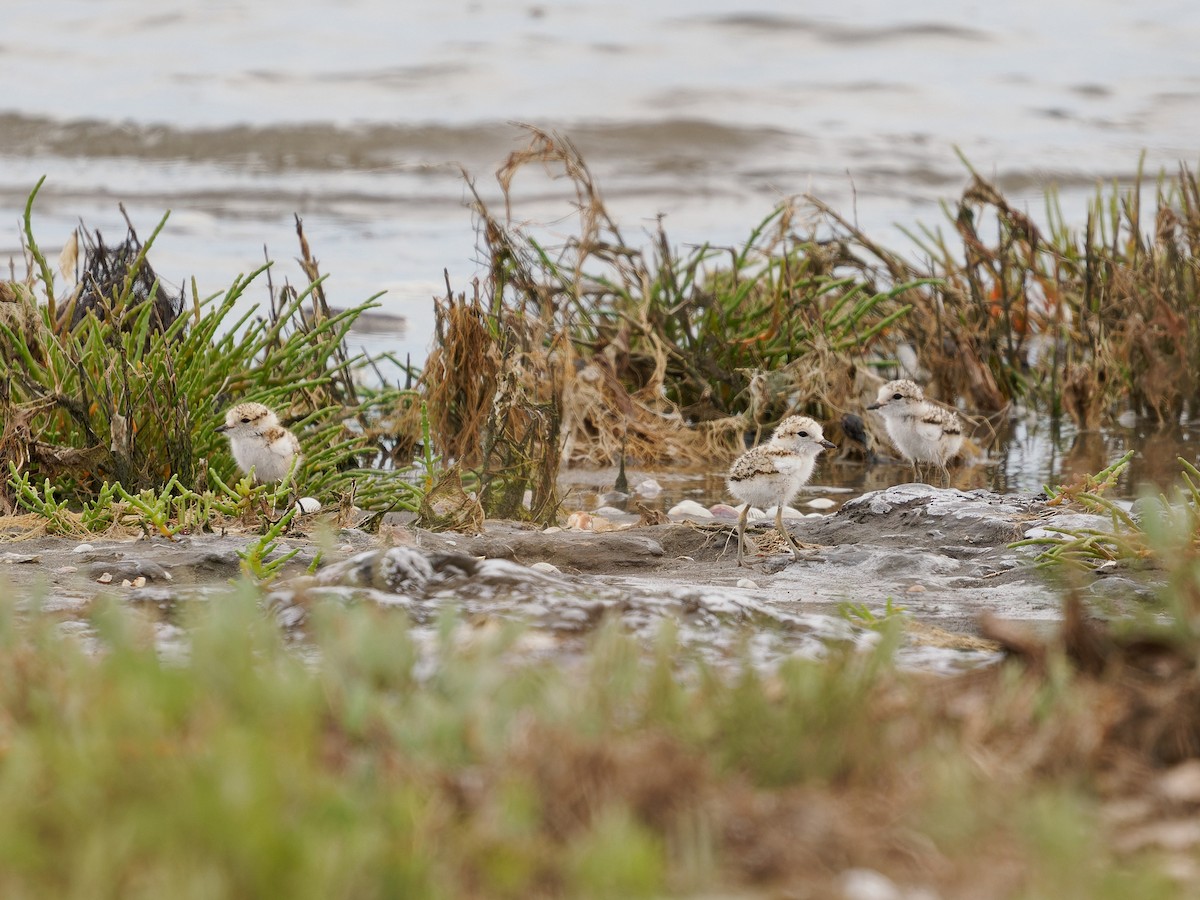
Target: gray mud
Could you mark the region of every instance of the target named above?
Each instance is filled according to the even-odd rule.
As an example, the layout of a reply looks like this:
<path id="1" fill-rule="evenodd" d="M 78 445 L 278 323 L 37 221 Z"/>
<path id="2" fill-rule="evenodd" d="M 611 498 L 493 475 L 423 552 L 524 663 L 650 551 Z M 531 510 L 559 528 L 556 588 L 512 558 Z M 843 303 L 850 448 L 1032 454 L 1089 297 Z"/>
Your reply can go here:
<path id="1" fill-rule="evenodd" d="M 650 641 L 670 620 L 682 644 L 715 661 L 747 652 L 764 665 L 786 655 L 820 656 L 833 643 L 870 644 L 879 639 L 872 618 L 901 607 L 907 628 L 900 663 L 944 672 L 996 659 L 996 652 L 977 638 L 980 614 L 1050 625 L 1059 617 L 1060 591 L 1034 563 L 1034 551 L 1009 547 L 1015 540 L 1068 528 L 1107 528 L 1106 519 L 1049 506 L 1034 495 L 948 490 L 913 484 L 873 492 L 848 502 L 832 515 L 806 517 L 789 524 L 796 538 L 809 546 L 798 561 L 771 549 L 782 546 L 768 526 L 749 530 L 760 551 L 739 569 L 730 523 L 675 523 L 599 532 L 545 531 L 494 521 L 479 535 L 437 534 L 401 527 L 390 530 L 395 547 L 385 548 L 379 538 L 352 529 L 340 532 L 315 576 L 303 575 L 318 553 L 312 537 L 292 534 L 279 551 L 300 550 L 268 597 L 282 625 L 302 635 L 309 607 L 316 601 L 371 602 L 405 611 L 417 630 L 430 632 L 448 608 L 470 624 L 510 619 L 532 624 L 530 647 L 551 654 L 575 652 L 599 623 L 617 615 L 627 630 Z M 42 584 L 48 608 L 77 619 L 102 591 L 153 612 L 169 634 L 181 602 L 206 598 L 239 576 L 239 552 L 255 537 L 228 535 L 156 539 L 86 541 L 50 537 L 7 542 L 0 552 L 0 577 L 24 594 Z M 1093 576 L 1087 589 L 1102 611 L 1137 601 L 1149 588 L 1126 572 Z"/>

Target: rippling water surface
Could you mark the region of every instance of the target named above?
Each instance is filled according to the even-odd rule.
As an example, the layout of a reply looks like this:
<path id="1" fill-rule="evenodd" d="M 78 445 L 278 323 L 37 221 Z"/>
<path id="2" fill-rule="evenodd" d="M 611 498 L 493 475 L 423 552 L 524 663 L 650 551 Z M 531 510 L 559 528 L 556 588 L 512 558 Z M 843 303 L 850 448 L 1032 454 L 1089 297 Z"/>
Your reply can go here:
<path id="1" fill-rule="evenodd" d="M 0 252 L 17 250 L 16 221 L 30 187 L 46 173 L 35 222 L 42 243 L 52 245 L 81 219 L 116 236 L 122 228 L 116 202 L 123 201 L 144 233 L 167 208 L 173 213 L 154 258 L 164 277 L 214 293 L 263 259 L 263 245 L 283 261 L 295 255 L 292 215 L 299 212 L 336 295 L 348 304 L 385 289 L 384 304 L 411 322 L 396 348 L 423 357 L 429 336 L 430 296 L 442 290 L 444 267 L 460 285 L 475 272 L 475 237 L 458 166 L 465 166 L 494 197 L 492 171 L 521 140 L 513 120 L 559 128 L 581 147 L 627 234 L 635 236 L 662 212 L 674 241 L 737 242 L 782 197 L 811 190 L 885 238 L 892 223 L 937 222 L 937 201 L 956 195 L 965 178 L 953 147 L 1033 205 L 1051 180 L 1063 186 L 1068 214 L 1080 218 L 1096 179 L 1128 178 L 1144 149 L 1151 168 L 1194 159 L 1200 142 L 1199 5 L 1168 0 L 975 3 L 940 0 L 905 5 L 873 0 L 827 5 L 719 0 L 487 2 L 216 2 L 176 8 L 147 0 L 46 0 L 5 9 L 0 58 L 0 205 L 11 226 L 0 231 Z M 517 191 L 534 201 L 548 189 L 531 176 Z"/>
<path id="2" fill-rule="evenodd" d="M 939 201 L 956 196 L 966 179 L 955 146 L 1036 216 L 1045 185 L 1059 184 L 1068 221 L 1080 222 L 1097 180 L 1130 179 L 1144 150 L 1150 171 L 1195 160 L 1200 140 L 1200 5 L 1168 0 L 979 3 L 939 0 L 910 4 L 852 0 L 831 6 L 769 0 L 466 2 L 460 0 L 210 3 L 178 8 L 147 0 L 45 0 L 4 10 L 0 47 L 0 167 L 0 261 L 19 252 L 18 217 L 33 183 L 48 175 L 34 215 L 38 240 L 51 251 L 80 220 L 114 238 L 122 232 L 121 200 L 145 237 L 166 209 L 172 214 L 152 258 L 162 277 L 181 285 L 194 276 L 203 294 L 215 293 L 270 254 L 298 281 L 293 214 L 300 214 L 335 301 L 348 306 L 382 290 L 385 312 L 406 318 L 407 329 L 370 337 L 370 347 L 423 358 L 429 342 L 433 294 L 444 292 L 444 268 L 459 289 L 477 272 L 474 225 L 464 202 L 463 166 L 490 199 L 497 195 L 492 172 L 522 140 L 516 120 L 559 129 L 580 146 L 628 239 L 642 235 L 660 213 L 674 242 L 737 243 L 784 196 L 812 191 L 886 242 L 906 246 L 892 225 L 940 222 Z M 515 185 L 530 214 L 551 219 L 568 211 L 559 191 L 527 172 Z"/>

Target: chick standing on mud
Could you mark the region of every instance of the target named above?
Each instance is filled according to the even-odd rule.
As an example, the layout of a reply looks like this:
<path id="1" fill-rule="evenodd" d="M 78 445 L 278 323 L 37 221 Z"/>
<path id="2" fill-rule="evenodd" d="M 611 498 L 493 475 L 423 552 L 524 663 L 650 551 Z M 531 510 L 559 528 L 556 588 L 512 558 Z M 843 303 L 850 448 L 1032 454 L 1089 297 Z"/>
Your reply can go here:
<path id="1" fill-rule="evenodd" d="M 782 521 L 782 511 L 812 475 L 817 455 L 823 450 L 834 448 L 834 444 L 824 438 L 822 427 L 810 417 L 793 416 L 783 420 L 767 443 L 751 449 L 738 458 L 731 467 L 727 481 L 729 492 L 744 505 L 738 521 L 738 565 L 743 566 L 746 523 L 750 506 L 776 506 L 776 528 L 787 544 L 794 561 L 799 555 L 799 548 Z"/>
<path id="2" fill-rule="evenodd" d="M 228 437 L 232 454 L 242 472 L 246 474 L 253 472 L 255 480 L 259 483 L 279 482 L 286 476 L 295 461 L 297 465 L 302 458 L 300 445 L 295 435 L 281 425 L 275 413 L 261 403 L 241 403 L 226 412 L 225 424 L 215 429 Z"/>

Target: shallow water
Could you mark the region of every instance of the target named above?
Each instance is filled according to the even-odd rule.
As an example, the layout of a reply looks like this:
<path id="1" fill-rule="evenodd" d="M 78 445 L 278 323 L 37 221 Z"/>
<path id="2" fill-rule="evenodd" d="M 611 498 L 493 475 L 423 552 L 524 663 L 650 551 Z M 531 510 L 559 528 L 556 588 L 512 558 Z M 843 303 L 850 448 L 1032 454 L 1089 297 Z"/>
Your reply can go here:
<path id="1" fill-rule="evenodd" d="M 293 213 L 299 213 L 337 303 L 348 306 L 384 289 L 384 309 L 407 319 L 407 329 L 370 342 L 421 360 L 429 344 L 433 295 L 444 291 L 443 268 L 462 289 L 476 270 L 475 236 L 459 166 L 467 168 L 488 198 L 497 196 L 491 173 L 522 140 L 514 120 L 560 129 L 582 149 L 629 241 L 637 242 L 661 212 L 675 242 L 737 243 L 785 196 L 812 190 L 886 242 L 893 224 L 939 223 L 938 202 L 957 193 L 966 179 L 955 146 L 1036 216 L 1046 184 L 1060 184 L 1069 221 L 1081 222 L 1096 179 L 1128 179 L 1144 149 L 1151 170 L 1193 159 L 1200 142 L 1200 78 L 1194 64 L 1200 7 L 1175 0 L 966 3 L 937 0 L 906 6 L 868 0 L 806 10 L 784 0 L 661 0 L 653 4 L 568 0 L 499 0 L 212 3 L 178 8 L 140 0 L 94 4 L 47 0 L 4 9 L 0 53 L 0 215 L 0 261 L 20 249 L 15 224 L 36 178 L 49 176 L 35 210 L 38 239 L 53 253 L 80 219 L 113 238 L 124 229 L 116 203 L 123 200 L 144 237 L 167 208 L 173 213 L 152 257 L 163 278 L 213 294 L 271 254 L 296 281 Z M 560 190 L 528 173 L 518 179 L 519 215 L 552 220 L 569 212 Z"/>
<path id="2" fill-rule="evenodd" d="M 123 232 L 122 201 L 144 239 L 167 209 L 172 214 L 150 257 L 164 280 L 214 294 L 270 256 L 280 262 L 276 280 L 299 280 L 293 215 L 299 213 L 336 305 L 351 305 L 377 293 L 392 323 L 353 338 L 371 352 L 424 359 L 432 327 L 432 296 L 445 293 L 444 270 L 459 290 L 478 272 L 475 233 L 461 166 L 491 202 L 499 196 L 491 173 L 523 141 L 516 120 L 561 130 L 582 149 L 628 242 L 639 243 L 661 213 L 673 242 L 736 244 L 783 198 L 808 191 L 821 197 L 885 243 L 909 246 L 892 225 L 939 224 L 939 202 L 957 195 L 966 179 L 955 147 L 1037 217 L 1046 185 L 1059 185 L 1068 222 L 1081 223 L 1097 180 L 1130 179 L 1144 150 L 1150 171 L 1194 159 L 1200 140 L 1200 76 L 1194 64 L 1200 6 L 1170 0 L 967 3 L 934 0 L 914 5 L 862 0 L 809 10 L 781 0 L 661 0 L 653 4 L 566 0 L 497 0 L 213 3 L 179 9 L 141 0 L 100 4 L 49 0 L 4 9 L 0 46 L 0 219 L 0 262 L 20 253 L 18 221 L 31 187 L 46 174 L 35 212 L 35 234 L 52 257 L 80 219 L 112 241 Z M 1020 422 L 1000 457 L 970 476 L 972 483 L 1027 490 L 1077 466 L 1094 471 L 1139 441 L 1136 431 L 1118 430 L 1083 442 Z M 569 204 L 557 185 L 528 170 L 516 181 L 517 216 L 550 223 L 551 232 L 570 233 Z M 825 465 L 817 477 L 858 491 L 896 481 L 897 472 Z M 1159 480 L 1174 451 L 1146 451 L 1129 470 Z M 686 489 L 713 503 L 724 491 L 719 478 Z M 265 282 L 247 296 L 265 303 Z"/>
<path id="3" fill-rule="evenodd" d="M 1009 435 L 981 463 L 952 469 L 952 486 L 964 490 L 984 488 L 1001 493 L 1039 491 L 1045 486 L 1069 483 L 1074 476 L 1100 472 L 1131 450 L 1137 451 L 1110 494 L 1117 499 L 1135 500 L 1144 491 L 1169 492 L 1179 485 L 1180 457 L 1194 464 L 1200 459 L 1200 428 L 1193 425 L 1164 429 L 1148 423 L 1100 432 L 1077 432 L 1067 424 L 1059 427 L 1032 419 L 1017 419 Z M 850 498 L 912 480 L 907 464 L 865 464 L 856 460 L 838 458 L 837 452 L 821 457 L 810 484 L 803 489 L 794 505 L 803 512 L 812 512 L 806 502 L 820 497 L 834 504 L 819 511 L 834 511 Z M 650 499 L 638 498 L 650 508 L 666 511 L 682 500 L 693 500 L 705 506 L 732 502 L 725 487 L 725 470 L 638 470 L 627 472 L 631 488 L 651 478 L 662 487 L 662 493 Z M 564 509 L 590 511 L 604 505 L 616 478 L 616 469 L 594 470 L 572 469 L 563 473 L 560 481 L 564 494 Z"/>

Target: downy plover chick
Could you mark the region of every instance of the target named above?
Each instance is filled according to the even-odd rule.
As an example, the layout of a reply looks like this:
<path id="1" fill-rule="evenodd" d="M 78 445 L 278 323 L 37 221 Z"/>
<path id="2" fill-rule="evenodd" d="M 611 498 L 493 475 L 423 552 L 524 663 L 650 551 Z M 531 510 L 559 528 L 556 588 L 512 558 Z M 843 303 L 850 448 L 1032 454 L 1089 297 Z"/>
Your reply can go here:
<path id="1" fill-rule="evenodd" d="M 948 483 L 948 461 L 957 454 L 963 443 L 962 426 L 956 413 L 925 399 L 922 389 L 911 380 L 893 380 L 881 386 L 875 402 L 866 409 L 878 411 L 884 418 L 888 435 L 894 445 L 910 463 L 916 477 L 919 464 L 927 463 L 936 465 Z"/>
<path id="2" fill-rule="evenodd" d="M 275 413 L 261 403 L 243 403 L 235 406 L 226 413 L 225 424 L 215 429 L 228 437 L 232 454 L 242 472 L 247 474 L 253 471 L 255 480 L 260 483 L 278 482 L 285 478 L 295 459 L 298 466 L 301 457 L 300 445 L 295 435 L 281 426 Z"/>
<path id="3" fill-rule="evenodd" d="M 751 506 L 765 507 L 776 505 L 776 527 L 789 547 L 793 560 L 798 558 L 799 548 L 782 521 L 782 511 L 812 475 L 817 455 L 823 450 L 833 448 L 834 444 L 824 438 L 821 426 L 810 417 L 792 416 L 782 421 L 768 442 L 745 452 L 732 464 L 727 480 L 729 492 L 744 505 L 738 520 L 738 565 L 743 566 L 746 521 Z"/>

